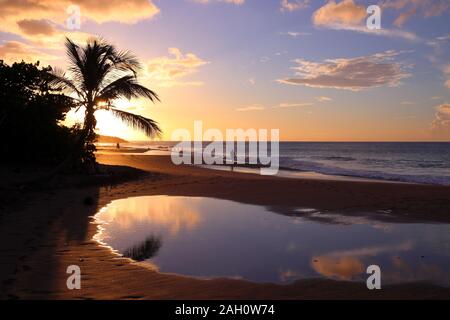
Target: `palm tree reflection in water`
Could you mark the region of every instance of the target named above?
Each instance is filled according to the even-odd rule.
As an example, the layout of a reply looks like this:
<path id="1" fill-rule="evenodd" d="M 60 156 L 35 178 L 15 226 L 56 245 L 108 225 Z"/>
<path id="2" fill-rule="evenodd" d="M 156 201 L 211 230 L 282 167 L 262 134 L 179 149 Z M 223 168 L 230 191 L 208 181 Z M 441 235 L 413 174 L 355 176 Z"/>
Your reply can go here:
<path id="1" fill-rule="evenodd" d="M 162 245 L 162 241 L 160 237 L 154 236 L 153 235 L 146 238 L 146 240 L 124 251 L 123 255 L 128 258 L 132 259 L 139 262 L 149 259 L 156 256 L 158 252 Z"/>

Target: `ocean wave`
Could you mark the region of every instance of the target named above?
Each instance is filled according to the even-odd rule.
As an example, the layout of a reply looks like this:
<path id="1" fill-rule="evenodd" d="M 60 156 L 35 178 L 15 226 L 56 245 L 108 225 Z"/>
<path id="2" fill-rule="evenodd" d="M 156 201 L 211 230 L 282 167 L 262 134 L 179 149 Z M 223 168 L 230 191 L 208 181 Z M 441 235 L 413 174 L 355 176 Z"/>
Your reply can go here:
<path id="1" fill-rule="evenodd" d="M 340 156 L 317 156 L 313 158 L 319 160 L 343 161 L 347 162 L 351 161 L 356 161 L 357 159 L 352 157 Z"/>
<path id="2" fill-rule="evenodd" d="M 450 176 L 423 175 L 405 174 L 391 173 L 372 170 L 348 169 L 316 162 L 306 161 L 299 159 L 283 157 L 284 158 L 280 158 L 280 163 L 281 167 L 292 170 L 316 172 L 327 175 L 333 175 L 372 179 L 412 183 L 444 185 L 450 185 Z"/>

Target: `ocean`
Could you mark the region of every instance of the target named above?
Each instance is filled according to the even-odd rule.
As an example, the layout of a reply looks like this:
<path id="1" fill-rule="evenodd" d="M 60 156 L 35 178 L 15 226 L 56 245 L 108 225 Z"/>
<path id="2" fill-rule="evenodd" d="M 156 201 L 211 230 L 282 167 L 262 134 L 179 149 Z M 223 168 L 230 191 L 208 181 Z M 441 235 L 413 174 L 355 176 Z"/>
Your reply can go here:
<path id="1" fill-rule="evenodd" d="M 280 167 L 303 171 L 308 171 L 331 175 L 336 175 L 394 181 L 434 184 L 450 185 L 450 143 L 296 143 L 280 143 Z"/>
<path id="2" fill-rule="evenodd" d="M 292 170 L 350 177 L 416 183 L 446 185 L 450 185 L 450 142 L 435 143 L 379 142 L 280 142 L 280 169 Z M 175 142 L 135 142 L 126 145 L 136 147 L 148 147 L 154 149 L 166 150 L 174 146 Z M 152 150 L 148 154 L 152 154 Z"/>

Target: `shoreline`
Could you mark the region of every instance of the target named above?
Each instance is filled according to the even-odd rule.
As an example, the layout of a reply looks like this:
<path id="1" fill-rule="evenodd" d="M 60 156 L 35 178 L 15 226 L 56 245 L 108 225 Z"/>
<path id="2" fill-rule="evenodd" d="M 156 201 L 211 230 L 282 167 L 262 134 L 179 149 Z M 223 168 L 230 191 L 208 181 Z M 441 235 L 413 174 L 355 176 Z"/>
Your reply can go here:
<path id="1" fill-rule="evenodd" d="M 387 173 L 373 171 L 371 177 L 363 174 L 351 173 L 331 173 L 309 170 L 304 170 L 287 166 L 279 166 L 278 173 L 274 176 L 283 178 L 302 179 L 339 181 L 360 182 L 386 183 L 403 184 L 429 185 L 444 186 L 450 186 L 450 182 L 422 181 L 417 180 L 419 176 Z M 148 156 L 170 156 L 171 152 L 152 148 L 146 148 L 124 147 L 120 149 L 102 147 L 98 149 L 97 155 L 125 155 Z M 256 164 L 236 163 L 233 165 L 227 164 L 224 158 L 224 163 L 211 165 L 201 164 L 200 165 L 190 164 L 196 166 L 208 169 L 215 170 L 232 171 L 244 173 L 260 174 L 260 169 L 268 167 Z M 380 176 L 385 175 L 384 178 Z"/>
<path id="2" fill-rule="evenodd" d="M 278 174 L 274 177 L 283 178 L 296 179 L 311 180 L 356 182 L 377 183 L 411 184 L 422 185 L 426 185 L 428 184 L 420 183 L 406 182 L 390 180 L 385 180 L 366 178 L 354 176 L 337 175 L 325 174 L 320 173 L 311 171 L 303 171 L 286 167 L 280 167 Z M 250 165 L 242 165 L 238 164 L 233 166 L 233 170 L 231 165 L 223 164 L 225 165 L 198 165 L 198 167 L 207 169 L 212 170 L 219 170 L 231 172 L 253 174 L 259 175 L 259 167 L 255 167 Z M 427 185 L 433 185 L 432 183 Z"/>
<path id="3" fill-rule="evenodd" d="M 289 179 L 277 177 L 264 177 L 252 174 L 228 172 L 188 166 L 175 167 L 166 156 L 98 155 L 98 161 L 105 165 L 125 166 L 153 173 L 149 175 L 140 175 L 129 180 L 108 186 L 89 186 L 42 191 L 29 195 L 29 202 L 21 208 L 10 212 L 2 217 L 0 250 L 5 261 L 1 268 L 1 299 L 210 299 L 389 299 L 397 298 L 412 299 L 450 299 L 450 289 L 421 283 L 414 283 L 388 286 L 377 292 L 367 290 L 365 284 L 321 279 L 304 279 L 288 285 L 260 284 L 242 280 L 222 279 L 203 280 L 155 272 L 127 259 L 117 257 L 111 250 L 100 246 L 93 238 L 98 226 L 92 223 L 92 216 L 101 208 L 113 200 L 129 197 L 149 195 L 176 195 L 209 197 L 274 207 L 282 205 L 314 208 L 326 210 L 356 210 L 363 208 L 391 210 L 390 219 L 401 222 L 416 222 L 449 223 L 450 187 L 441 186 L 297 179 Z M 82 270 L 82 290 L 68 291 L 65 284 L 67 277 L 65 268 L 72 264 L 79 264 Z M 83 201 L 87 197 L 94 199 L 93 205 L 86 205 Z M 381 216 L 372 219 L 385 219 Z"/>

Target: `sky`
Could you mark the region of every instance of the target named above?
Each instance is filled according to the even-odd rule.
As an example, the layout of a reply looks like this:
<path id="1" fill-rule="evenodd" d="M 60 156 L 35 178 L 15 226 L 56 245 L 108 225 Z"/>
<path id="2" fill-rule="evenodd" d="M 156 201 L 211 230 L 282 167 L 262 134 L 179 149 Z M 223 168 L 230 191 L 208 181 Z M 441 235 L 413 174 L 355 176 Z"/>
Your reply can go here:
<path id="1" fill-rule="evenodd" d="M 81 44 L 91 36 L 102 37 L 122 49 L 131 50 L 144 65 L 139 77 L 141 82 L 158 93 L 162 101 L 156 104 L 143 100 L 117 102 L 118 107 L 156 120 L 163 130 L 162 140 L 169 140 L 176 129 L 185 128 L 192 132 L 195 120 L 203 121 L 203 128 L 232 129 L 279 129 L 281 140 L 298 141 L 450 141 L 450 0 L 343 0 L 329 1 L 313 0 L 98 0 L 0 0 L 0 58 L 8 63 L 21 60 L 66 68 L 64 37 L 68 37 Z M 129 128 L 105 112 L 97 114 L 99 134 L 117 136 L 130 140 L 146 140 L 144 135 Z M 381 8 L 381 30 L 370 30 L 365 23 L 371 15 L 366 10 L 372 4 Z M 67 20 L 73 12 L 67 9 L 74 4 L 80 9 L 80 29 L 68 30 Z M 67 126 L 83 119 L 73 112 L 68 115 Z"/>

